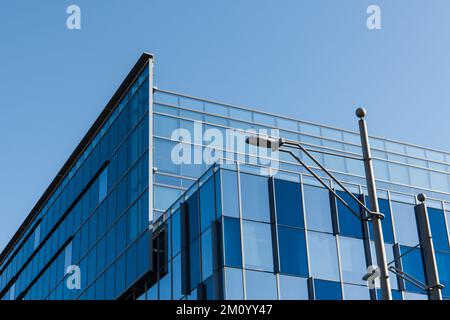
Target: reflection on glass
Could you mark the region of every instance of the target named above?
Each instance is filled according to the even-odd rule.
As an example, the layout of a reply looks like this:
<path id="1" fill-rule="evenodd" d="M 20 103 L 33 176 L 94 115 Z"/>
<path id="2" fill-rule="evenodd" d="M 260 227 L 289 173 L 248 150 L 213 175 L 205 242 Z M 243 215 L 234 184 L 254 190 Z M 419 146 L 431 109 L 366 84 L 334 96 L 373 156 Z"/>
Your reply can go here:
<path id="1" fill-rule="evenodd" d="M 243 236 L 245 263 L 245 268 L 267 271 L 273 271 L 273 261 L 272 242 L 271 229 L 269 224 L 247 221 L 243 221 Z"/>
<path id="2" fill-rule="evenodd" d="M 337 254 L 336 241 L 334 236 L 332 235 L 309 231 L 308 234 L 308 242 L 310 258 L 311 276 L 314 278 L 339 281 L 339 271 Z"/>

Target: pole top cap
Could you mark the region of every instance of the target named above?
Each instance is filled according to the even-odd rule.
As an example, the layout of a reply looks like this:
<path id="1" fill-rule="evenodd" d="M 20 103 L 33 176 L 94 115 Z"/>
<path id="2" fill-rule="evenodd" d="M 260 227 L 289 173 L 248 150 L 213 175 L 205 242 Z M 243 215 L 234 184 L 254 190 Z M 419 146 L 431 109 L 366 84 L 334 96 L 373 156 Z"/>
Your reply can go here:
<path id="1" fill-rule="evenodd" d="M 367 113 L 366 109 L 359 107 L 361 108 L 357 108 L 355 112 L 356 116 L 360 118 L 364 118 L 365 117 Z"/>
<path id="2" fill-rule="evenodd" d="M 417 198 L 420 202 L 424 202 L 426 201 L 426 197 L 425 194 L 421 193 L 420 192 L 417 196 Z"/>

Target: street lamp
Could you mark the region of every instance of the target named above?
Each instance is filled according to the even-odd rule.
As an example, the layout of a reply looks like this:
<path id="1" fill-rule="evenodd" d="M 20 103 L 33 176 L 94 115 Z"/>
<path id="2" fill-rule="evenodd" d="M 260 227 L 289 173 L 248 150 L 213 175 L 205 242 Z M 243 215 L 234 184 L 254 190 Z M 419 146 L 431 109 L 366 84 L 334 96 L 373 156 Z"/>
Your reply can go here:
<path id="1" fill-rule="evenodd" d="M 366 123 L 364 118 L 367 112 L 362 108 L 357 108 L 356 113 L 357 117 L 360 118 L 359 123 L 361 142 L 363 154 L 363 158 L 355 157 L 336 153 L 307 149 L 298 142 L 280 138 L 272 138 L 267 136 L 257 135 L 246 138 L 246 143 L 255 146 L 268 148 L 274 151 L 278 151 L 288 153 L 295 159 L 315 178 L 337 198 L 343 205 L 349 209 L 352 214 L 362 221 L 368 221 L 372 222 L 375 246 L 377 258 L 377 263 L 380 270 L 380 284 L 383 300 L 392 300 L 392 297 L 383 236 L 381 222 L 384 216 L 379 210 L 378 202 L 376 192 L 376 188 Z M 317 160 L 313 157 L 310 151 L 359 160 L 364 162 L 367 187 L 371 210 L 368 208 L 356 197 L 330 172 Z M 363 217 L 352 209 L 350 205 L 345 201 L 319 176 L 295 154 L 291 151 L 287 149 L 281 148 L 283 146 L 298 148 L 306 155 L 347 194 L 362 208 L 364 212 Z"/>

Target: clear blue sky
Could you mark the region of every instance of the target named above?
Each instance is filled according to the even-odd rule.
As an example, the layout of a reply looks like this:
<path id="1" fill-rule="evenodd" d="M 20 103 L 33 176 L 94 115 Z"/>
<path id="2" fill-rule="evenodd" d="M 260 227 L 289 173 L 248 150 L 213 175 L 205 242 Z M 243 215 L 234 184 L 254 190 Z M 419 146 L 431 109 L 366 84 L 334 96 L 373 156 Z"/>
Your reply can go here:
<path id="1" fill-rule="evenodd" d="M 0 15 L 0 250 L 5 245 L 90 126 L 141 53 L 147 51 L 156 54 L 156 86 L 198 96 L 252 107 L 274 113 L 355 130 L 354 108 L 364 105 L 369 111 L 370 130 L 372 134 L 450 151 L 450 54 L 450 0 L 394 0 L 292 0 L 288 1 L 242 0 L 128 0 L 53 0 L 31 1 L 1 1 Z M 366 27 L 366 8 L 371 4 L 380 5 L 382 14 L 382 31 L 369 31 Z M 80 5 L 82 14 L 82 30 L 66 30 L 66 7 L 71 4 Z"/>

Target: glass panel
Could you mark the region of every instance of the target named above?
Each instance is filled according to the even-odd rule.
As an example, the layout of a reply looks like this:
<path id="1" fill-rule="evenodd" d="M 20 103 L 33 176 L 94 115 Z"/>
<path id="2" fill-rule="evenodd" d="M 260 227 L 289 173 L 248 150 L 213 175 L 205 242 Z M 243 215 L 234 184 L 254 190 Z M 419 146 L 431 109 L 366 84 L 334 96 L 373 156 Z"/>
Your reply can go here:
<path id="1" fill-rule="evenodd" d="M 223 210 L 222 214 L 234 217 L 239 217 L 238 191 L 237 173 L 232 171 L 226 170 L 221 170 L 222 192 L 222 206 Z"/>
<path id="2" fill-rule="evenodd" d="M 296 229 L 288 227 L 279 226 L 278 229 L 279 253 L 280 257 L 280 268 L 282 273 L 307 277 L 308 275 L 308 270 L 306 250 L 305 234 L 303 230 Z"/>
<path id="3" fill-rule="evenodd" d="M 273 263 L 272 240 L 270 225 L 262 223 L 247 221 L 243 221 L 243 237 L 245 261 L 245 267 L 247 268 L 266 271 L 273 271 Z"/>
<path id="4" fill-rule="evenodd" d="M 339 272 L 336 242 L 335 237 L 331 235 L 308 231 L 308 240 L 310 259 L 310 273 L 312 277 L 322 279 L 339 281 Z"/>
<path id="5" fill-rule="evenodd" d="M 307 228 L 310 230 L 320 231 L 332 233 L 333 232 L 330 203 L 330 198 L 328 190 L 321 188 L 304 185 L 303 187 L 305 206 L 306 215 L 307 219 Z"/>
<path id="6" fill-rule="evenodd" d="M 205 280 L 213 274 L 213 268 L 212 243 L 212 239 L 211 228 L 210 228 L 202 234 L 201 238 L 201 242 L 202 256 L 201 255 L 202 263 L 202 279 Z"/>
<path id="7" fill-rule="evenodd" d="M 164 137 L 171 139 L 172 135 L 179 127 L 179 121 L 178 119 L 167 116 L 160 115 L 156 114 L 155 113 L 153 117 L 154 129 L 154 135 Z"/>
<path id="8" fill-rule="evenodd" d="M 225 296 L 227 300 L 244 300 L 243 289 L 242 270 L 240 269 L 229 268 L 225 268 Z"/>
<path id="9" fill-rule="evenodd" d="M 309 300 L 308 286 L 307 279 L 303 278 L 283 275 L 279 275 L 280 289 L 280 300 Z"/>
<path id="10" fill-rule="evenodd" d="M 192 290 L 197 287 L 197 285 L 200 281 L 201 276 L 200 273 L 200 263 L 199 246 L 199 242 L 198 237 L 197 239 L 191 242 L 190 245 L 189 251 L 190 255 L 190 270 L 191 290 Z"/>
<path id="11" fill-rule="evenodd" d="M 347 300 L 370 300 L 370 293 L 367 287 L 363 286 L 353 285 L 349 284 L 345 284 L 343 285 L 344 291 L 344 299 Z"/>
<path id="12" fill-rule="evenodd" d="M 432 236 L 434 247 L 437 250 L 450 251 L 449 242 L 446 230 L 446 226 L 444 214 L 443 210 L 432 208 L 427 208 L 429 220 Z"/>
<path id="13" fill-rule="evenodd" d="M 339 227 L 340 234 L 352 237 L 363 238 L 363 234 L 362 225 L 361 221 L 340 201 L 336 199 Z M 346 193 L 338 190 L 337 193 L 353 210 L 355 212 L 361 216 L 360 211 L 359 204 L 354 200 Z M 356 194 L 355 197 L 359 197 Z"/>
<path id="14" fill-rule="evenodd" d="M 230 218 L 224 218 L 224 235 L 225 265 L 235 267 L 242 267 L 241 241 L 240 240 L 241 236 L 240 227 L 240 223 L 238 219 Z"/>
<path id="15" fill-rule="evenodd" d="M 105 168 L 101 174 L 100 173 L 99 182 L 99 203 L 106 197 L 107 193 L 107 182 L 108 172 L 108 168 Z"/>
<path id="16" fill-rule="evenodd" d="M 154 203 L 155 209 L 165 211 L 178 199 L 181 194 L 181 190 L 170 188 L 159 186 L 154 186 Z"/>
<path id="17" fill-rule="evenodd" d="M 199 235 L 199 202 L 198 191 L 197 191 L 193 194 L 192 194 L 186 202 L 188 210 L 189 224 L 189 237 L 191 241 Z"/>
<path id="18" fill-rule="evenodd" d="M 181 226 L 180 215 L 180 211 L 178 208 L 173 214 L 171 220 L 172 226 L 171 230 L 172 238 L 172 255 L 175 256 L 180 252 L 181 248 Z"/>
<path id="19" fill-rule="evenodd" d="M 399 202 L 391 201 L 392 208 L 392 212 L 396 234 L 398 244 L 415 247 L 419 242 L 414 206 L 412 205 Z"/>
<path id="20" fill-rule="evenodd" d="M 211 224 L 215 219 L 214 184 L 214 178 L 210 178 L 200 189 L 200 201 L 201 223 L 201 230 L 202 232 L 211 225 Z"/>
<path id="21" fill-rule="evenodd" d="M 277 221 L 278 225 L 285 225 L 298 227 L 303 228 L 304 226 L 303 212 L 302 208 L 301 189 L 300 184 L 288 181 L 276 179 L 274 181 L 275 189 Z"/>
<path id="22" fill-rule="evenodd" d="M 388 243 L 394 243 L 393 231 L 392 226 L 392 219 L 390 207 L 389 202 L 387 199 L 380 199 L 379 197 L 378 201 L 379 207 L 380 212 L 384 214 L 386 216 L 385 217 L 382 221 L 383 234 L 385 242 Z M 372 225 L 373 224 L 369 223 L 369 228 L 368 228 L 370 240 L 373 240 L 373 234 Z M 366 195 L 366 206 L 370 207 L 369 203 L 370 203 L 368 198 Z"/>
<path id="23" fill-rule="evenodd" d="M 270 273 L 251 271 L 247 270 L 245 274 L 246 280 L 246 298 L 249 300 L 277 300 L 277 291 L 276 278 L 274 274 Z"/>
<path id="24" fill-rule="evenodd" d="M 340 237 L 339 240 L 340 246 L 341 262 L 342 274 L 344 283 L 345 282 L 363 285 L 367 283 L 361 278 L 367 273 L 367 268 L 365 258 L 364 244 L 363 241 L 358 239 L 345 237 Z"/>
<path id="25" fill-rule="evenodd" d="M 428 300 L 428 296 L 424 294 L 413 293 L 409 292 L 404 292 L 404 299 L 407 300 Z"/>
<path id="26" fill-rule="evenodd" d="M 447 298 L 450 298 L 450 253 L 436 252 L 436 260 L 439 276 L 440 283 L 444 285 L 444 287 L 442 291 L 443 296 Z"/>
<path id="27" fill-rule="evenodd" d="M 419 248 L 414 249 L 405 255 L 404 255 L 407 251 L 411 249 L 410 247 L 402 246 L 400 248 L 400 252 L 403 256 L 401 259 L 404 272 L 418 280 L 423 283 L 426 284 L 423 262 L 421 252 Z M 423 291 L 407 281 L 404 281 L 405 287 L 407 291 L 419 293 L 423 293 Z"/>
<path id="28" fill-rule="evenodd" d="M 268 178 L 243 173 L 241 176 L 241 188 L 242 208 L 242 212 L 243 218 L 253 220 L 266 222 L 270 222 L 270 213 L 268 185 Z"/>
<path id="29" fill-rule="evenodd" d="M 326 281 L 322 280 L 314 279 L 314 284 L 315 300 L 342 300 L 342 292 L 341 288 L 340 283 L 331 281 Z"/>

